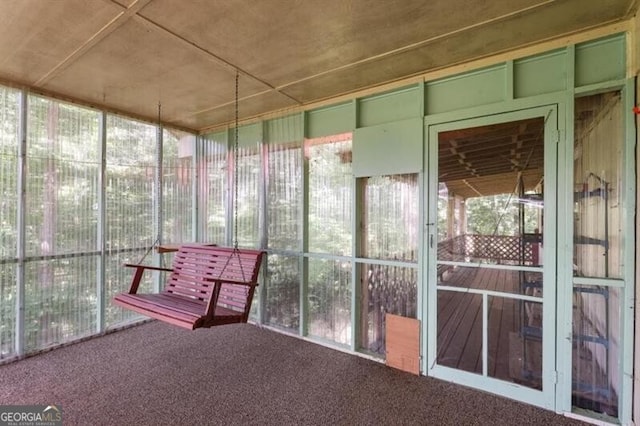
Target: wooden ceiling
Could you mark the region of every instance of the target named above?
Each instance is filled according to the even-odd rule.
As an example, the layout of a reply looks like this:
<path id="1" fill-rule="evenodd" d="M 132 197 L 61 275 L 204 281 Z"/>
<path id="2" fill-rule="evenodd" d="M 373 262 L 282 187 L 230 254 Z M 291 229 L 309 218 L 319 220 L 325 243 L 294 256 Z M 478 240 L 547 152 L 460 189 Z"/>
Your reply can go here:
<path id="1" fill-rule="evenodd" d="M 515 191 L 519 176 L 522 176 L 525 190 L 533 190 L 542 182 L 544 169 L 544 118 L 524 120 L 444 132 L 439 134 L 438 167 L 439 182 L 445 183 L 450 193 L 466 198 L 502 194 L 510 194 Z"/>
<path id="2" fill-rule="evenodd" d="M 154 120 L 161 103 L 163 122 L 199 132 L 232 121 L 234 115 L 235 75 L 240 74 L 240 119 L 246 119 L 277 111 L 285 111 L 405 78 L 628 19 L 636 10 L 636 0 L 322 0 L 1 0 L 0 5 L 0 82 Z"/>

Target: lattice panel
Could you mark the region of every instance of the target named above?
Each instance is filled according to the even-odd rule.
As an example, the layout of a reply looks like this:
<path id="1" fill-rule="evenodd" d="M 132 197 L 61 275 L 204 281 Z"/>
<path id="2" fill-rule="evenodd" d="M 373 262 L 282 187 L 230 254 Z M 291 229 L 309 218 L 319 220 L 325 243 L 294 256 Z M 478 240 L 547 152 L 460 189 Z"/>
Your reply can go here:
<path id="1" fill-rule="evenodd" d="M 438 256 L 440 260 L 460 260 L 460 257 L 492 260 L 500 263 L 507 262 L 516 262 L 519 264 L 538 264 L 537 248 L 540 243 L 540 238 L 536 235 L 520 237 L 518 236 L 498 236 L 471 234 L 465 234 L 439 243 L 438 250 Z"/>

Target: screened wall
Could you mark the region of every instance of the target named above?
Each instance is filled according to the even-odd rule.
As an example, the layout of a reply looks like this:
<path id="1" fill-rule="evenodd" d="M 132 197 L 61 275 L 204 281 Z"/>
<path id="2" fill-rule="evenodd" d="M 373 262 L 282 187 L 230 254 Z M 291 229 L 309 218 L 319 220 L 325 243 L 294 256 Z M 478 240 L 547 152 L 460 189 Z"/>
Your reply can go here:
<path id="1" fill-rule="evenodd" d="M 158 126 L 29 94 L 0 86 L 0 188 L 2 195 L 0 206 L 0 297 L 0 362 L 96 334 L 141 318 L 112 305 L 111 298 L 128 287 L 132 275 L 122 264 L 141 262 L 158 263 L 162 260 L 150 249 L 159 242 L 194 241 L 194 213 L 195 191 L 223 191 L 224 180 L 207 181 L 206 167 L 197 175 L 195 161 L 196 135 L 169 129 L 159 130 Z M 144 290 L 151 291 L 159 286 L 158 277 L 148 277 L 143 284 Z M 195 185 L 196 176 L 200 176 L 200 185 Z"/>
<path id="2" fill-rule="evenodd" d="M 251 320 L 296 335 L 379 358 L 385 357 L 385 313 L 391 313 L 422 320 L 422 374 L 431 374 L 425 355 L 436 325 L 425 323 L 430 274 L 442 276 L 438 267 L 427 258 L 427 227 L 434 226 L 436 239 L 462 238 L 465 230 L 478 234 L 503 230 L 477 219 L 492 214 L 505 200 L 456 197 L 446 185 L 435 188 L 439 214 L 427 223 L 429 180 L 425 127 L 429 120 L 460 120 L 458 113 L 486 115 L 497 111 L 562 103 L 560 122 L 576 119 L 576 128 L 558 131 L 559 146 L 567 145 L 563 167 L 572 171 L 556 186 L 558 215 L 568 219 L 557 226 L 558 237 L 575 243 L 573 251 L 558 254 L 557 335 L 577 333 L 594 338 L 574 342 L 558 337 L 550 349 L 558 367 L 556 411 L 582 408 L 625 420 L 629 418 L 632 312 L 621 308 L 632 304 L 634 243 L 624 236 L 633 225 L 625 211 L 636 199 L 627 189 L 635 171 L 629 155 L 632 142 L 624 112 L 631 109 L 625 99 L 630 82 L 625 78 L 624 55 L 602 62 L 612 52 L 625 52 L 624 35 L 613 36 L 435 81 L 422 82 L 346 102 L 240 126 L 237 136 L 233 128 L 199 136 L 49 99 L 0 86 L 0 362 L 118 328 L 144 319 L 111 304 L 112 296 L 128 288 L 132 274 L 123 263 L 169 264 L 171 256 L 154 251 L 156 244 L 195 241 L 264 249 L 268 254 L 251 311 Z M 524 214 L 524 233 L 537 233 L 538 217 L 534 210 Z M 141 291 L 157 291 L 163 277 L 149 275 L 142 284 Z M 588 358 L 588 362 L 572 363 L 571 353 Z M 517 215 L 507 213 L 503 226 Z M 572 109 L 563 103 L 576 97 Z M 540 78 L 543 69 L 553 74 Z"/>
<path id="3" fill-rule="evenodd" d="M 5 88 L 0 88 L 0 184 L 2 185 L 0 205 L 0 301 L 0 359 L 10 357 L 15 354 L 17 342 L 16 335 L 17 280 L 18 228 L 18 193 L 19 181 L 17 172 L 18 168 L 20 123 L 19 92 Z"/>
<path id="4" fill-rule="evenodd" d="M 171 254 L 157 254 L 155 245 L 204 240 L 211 243 L 264 248 L 269 254 L 251 314 L 252 320 L 336 345 L 384 356 L 384 313 L 391 312 L 417 317 L 419 188 L 417 174 L 373 176 L 355 181 L 352 166 L 353 133 L 337 131 L 318 137 L 304 137 L 303 116 L 299 114 L 241 128 L 238 133 L 238 153 L 234 155 L 234 130 L 199 137 L 185 132 L 40 97 L 7 88 L 0 88 L 2 118 L 0 180 L 2 191 L 2 303 L 0 329 L 1 360 L 7 360 L 137 322 L 144 318 L 113 305 L 114 294 L 127 290 L 133 273 L 124 263 L 170 264 Z M 144 278 L 140 291 L 158 291 L 164 277 L 150 274 Z M 354 240 L 354 213 L 367 225 L 362 239 Z"/>

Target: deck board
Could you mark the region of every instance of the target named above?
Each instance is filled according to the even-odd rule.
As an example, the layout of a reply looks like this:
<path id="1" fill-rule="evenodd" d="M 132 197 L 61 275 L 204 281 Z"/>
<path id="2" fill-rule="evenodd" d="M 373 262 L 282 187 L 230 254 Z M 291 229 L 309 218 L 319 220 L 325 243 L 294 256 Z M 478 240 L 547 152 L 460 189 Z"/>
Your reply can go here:
<path id="1" fill-rule="evenodd" d="M 440 291 L 438 297 L 438 363 L 457 368 L 460 357 L 474 321 L 477 310 L 477 304 L 472 303 L 473 295 L 449 291 Z M 475 280 L 477 270 L 473 268 L 459 268 L 452 273 L 450 277 L 456 277 L 456 281 L 447 280 L 447 284 L 453 283 L 457 286 L 468 285 Z"/>
<path id="2" fill-rule="evenodd" d="M 541 303 L 521 301 L 506 297 L 488 295 L 488 376 L 494 378 L 536 389 L 542 389 L 542 344 L 539 333 L 526 333 L 525 325 L 539 331 L 542 324 Z M 437 300 L 437 364 L 482 375 L 482 295 L 439 289 Z M 604 373 L 593 359 L 593 354 L 583 345 L 576 345 L 573 351 L 573 379 L 582 386 L 573 390 L 573 401 L 580 406 L 587 407 L 615 415 L 617 409 L 615 389 L 608 383 Z M 474 267 L 457 267 L 444 274 L 440 286 L 467 288 L 513 294 L 524 294 L 527 287 L 520 285 L 520 281 L 531 282 L 533 278 L 540 279 L 540 273 L 521 274 L 517 271 Z M 541 296 L 541 287 L 528 287 L 526 295 Z M 574 321 L 580 325 L 580 312 L 574 312 Z"/>
<path id="3" fill-rule="evenodd" d="M 482 295 L 440 290 L 438 296 L 438 331 L 437 360 L 438 364 L 481 374 L 482 370 Z M 488 351 L 488 376 L 511 381 L 509 374 L 509 340 L 512 333 L 519 331 L 518 302 L 500 297 L 489 296 Z M 442 285 L 510 293 L 516 293 L 519 288 L 519 273 L 515 271 L 481 268 L 470 268 L 459 267 L 447 274 Z"/>
<path id="4" fill-rule="evenodd" d="M 489 376 L 495 377 L 496 371 L 498 364 L 498 360 L 495 354 L 499 354 L 500 343 L 502 340 L 502 332 L 504 329 L 502 322 L 504 303 L 504 298 L 498 298 L 492 297 L 489 301 L 489 307 L 488 346 L 489 344 L 488 353 L 488 372 Z"/>
<path id="5" fill-rule="evenodd" d="M 464 346 L 465 348 L 461 356 L 458 364 L 458 368 L 467 371 L 482 373 L 482 342 L 483 338 L 482 331 L 483 314 L 482 305 L 482 296 L 479 295 L 473 298 L 473 309 L 475 313 L 475 319 L 472 328 L 473 332 L 469 334 L 468 338 Z M 476 279 L 470 284 L 474 288 L 488 290 L 495 290 L 497 286 L 496 279 L 498 270 L 491 270 L 486 273 L 481 272 L 476 275 Z"/>

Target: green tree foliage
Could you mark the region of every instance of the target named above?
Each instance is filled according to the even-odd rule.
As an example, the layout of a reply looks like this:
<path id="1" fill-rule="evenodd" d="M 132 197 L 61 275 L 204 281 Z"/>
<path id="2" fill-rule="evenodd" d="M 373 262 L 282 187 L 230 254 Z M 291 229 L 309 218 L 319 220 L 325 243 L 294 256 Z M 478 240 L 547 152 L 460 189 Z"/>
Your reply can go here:
<path id="1" fill-rule="evenodd" d="M 193 180 L 194 170 L 193 163 L 195 147 L 195 137 L 185 132 L 164 129 L 163 134 L 163 177 L 162 182 L 163 186 L 162 197 L 163 242 L 170 242 L 174 243 L 192 240 L 193 230 L 193 217 L 192 213 L 193 193 Z"/>
<path id="2" fill-rule="evenodd" d="M 300 210 L 302 206 L 302 142 L 286 144 L 270 144 L 268 155 L 268 191 L 267 195 L 268 243 L 269 248 L 297 252 L 301 247 L 301 231 Z M 300 317 L 300 289 L 301 281 L 299 256 L 274 255 L 269 256 L 267 272 L 265 309 L 265 322 L 269 324 L 295 330 L 299 327 Z"/>
<path id="3" fill-rule="evenodd" d="M 25 235 L 25 343 L 28 350 L 41 348 L 95 332 L 97 317 L 98 237 L 99 225 L 100 116 L 98 112 L 29 95 L 27 117 Z M 107 127 L 108 136 L 105 185 L 106 203 L 106 240 L 108 252 L 139 247 L 142 251 L 153 242 L 153 207 L 156 148 L 154 127 L 109 115 Z M 9 356 L 14 346 L 16 275 L 18 195 L 18 93 L 4 88 L 0 93 L 0 192 L 3 196 L 0 202 L 0 260 L 3 273 L 0 282 L 0 357 Z M 121 291 L 126 280 L 120 271 L 122 260 L 116 253 L 116 262 L 106 262 L 109 267 L 106 272 L 108 292 Z"/>
<path id="4" fill-rule="evenodd" d="M 538 215 L 541 205 L 532 203 L 523 203 L 517 196 L 508 194 L 501 194 L 493 196 L 471 198 L 466 200 L 467 234 L 496 235 L 504 235 L 515 236 L 524 233 L 532 233 L 540 226 L 538 222 Z M 519 209 L 523 207 L 525 227 L 521 231 L 519 221 Z"/>
<path id="5" fill-rule="evenodd" d="M 16 265 L 13 260 L 17 254 L 17 197 L 18 154 L 19 92 L 7 89 L 0 89 L 0 262 L 6 262 L 0 264 L 0 359 L 9 356 L 13 353 L 15 341 L 16 284 Z"/>
<path id="6" fill-rule="evenodd" d="M 30 95 L 28 111 L 26 166 L 27 170 L 25 232 L 26 345 L 31 350 L 77 338 L 97 331 L 100 234 L 101 117 L 98 112 Z M 163 150 L 163 197 L 161 206 L 156 205 L 158 190 L 155 186 L 157 160 L 156 127 L 108 114 L 106 122 L 106 148 L 104 188 L 105 268 L 106 316 L 108 326 L 132 317 L 108 303 L 113 294 L 126 289 L 131 273 L 120 266 L 124 261 L 137 261 L 157 237 L 153 223 L 159 206 L 163 210 L 163 233 L 174 242 L 192 239 L 193 155 L 181 132 L 165 131 Z M 265 306 L 267 323 L 297 330 L 300 323 L 300 305 L 303 186 L 302 141 L 269 147 L 268 164 L 262 165 L 263 153 L 259 144 L 239 151 L 237 194 L 238 245 L 253 248 L 262 245 L 261 236 L 268 233 L 268 247 L 282 253 L 269 256 Z M 308 145 L 306 154 L 309 161 L 308 228 L 310 252 L 352 257 L 354 185 L 350 159 L 351 141 Z M 0 259 L 2 263 L 0 326 L 0 357 L 13 350 L 15 307 L 18 197 L 18 93 L 0 89 L 0 207 Z M 366 199 L 369 221 L 366 244 L 372 257 L 414 261 L 416 230 L 410 222 L 417 219 L 418 205 L 404 196 L 403 184 L 391 178 L 370 184 Z M 324 323 L 326 337 L 345 342 L 350 328 L 352 263 L 333 260 L 311 262 L 313 271 L 309 284 L 310 314 L 316 325 Z M 223 149 L 202 157 L 202 165 L 197 165 L 199 197 L 216 196 L 216 203 L 203 205 L 205 235 L 224 236 L 226 205 L 227 152 Z M 266 199 L 268 221 L 266 230 L 261 229 L 262 175 L 268 175 Z M 412 212 L 407 216 L 398 203 L 408 205 Z M 151 290 L 150 279 L 143 284 L 143 290 Z"/>
<path id="7" fill-rule="evenodd" d="M 68 258 L 54 258 L 64 254 L 78 254 L 95 251 L 97 238 L 97 219 L 95 208 L 97 201 L 98 151 L 98 116 L 96 112 L 30 95 L 28 102 L 27 142 L 26 165 L 27 169 L 25 223 L 25 247 L 28 258 L 25 264 L 25 342 L 28 349 L 41 348 L 92 332 L 95 328 L 96 315 L 95 278 L 96 259 L 92 256 Z"/>
<path id="8" fill-rule="evenodd" d="M 308 146 L 309 158 L 309 250 L 318 253 L 327 253 L 341 255 L 351 255 L 352 247 L 352 220 L 351 216 L 353 201 L 353 189 L 351 163 L 344 159 L 348 157 L 343 153 L 351 151 L 351 141 L 327 144 Z"/>

